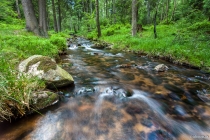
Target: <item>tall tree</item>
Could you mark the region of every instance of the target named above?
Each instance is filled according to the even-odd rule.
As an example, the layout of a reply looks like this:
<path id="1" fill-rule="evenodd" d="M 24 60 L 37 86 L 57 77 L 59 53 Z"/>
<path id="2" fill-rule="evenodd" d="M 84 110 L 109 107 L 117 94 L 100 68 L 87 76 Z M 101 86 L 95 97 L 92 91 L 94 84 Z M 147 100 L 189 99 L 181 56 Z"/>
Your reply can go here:
<path id="1" fill-rule="evenodd" d="M 147 0 L 147 24 L 150 24 L 150 12 L 151 8 L 149 7 L 151 7 L 150 4 L 150 0 Z"/>
<path id="2" fill-rule="evenodd" d="M 57 28 L 60 33 L 61 29 L 61 20 L 62 22 L 61 13 L 61 6 L 60 8 L 61 4 L 61 0 L 58 0 L 58 22 L 57 26 L 59 26 Z"/>
<path id="3" fill-rule="evenodd" d="M 16 6 L 18 17 L 19 18 L 21 18 L 20 8 L 19 7 L 19 0 L 16 0 Z"/>
<path id="4" fill-rule="evenodd" d="M 171 20 L 174 20 L 174 16 L 177 4 L 177 2 L 178 1 L 174 0 L 174 6 L 172 11 Z"/>
<path id="5" fill-rule="evenodd" d="M 157 15 L 159 3 L 160 0 L 158 0 L 156 3 L 156 5 L 154 17 L 154 36 L 155 40 L 157 37 L 157 33 L 156 29 L 157 23 Z"/>
<path id="6" fill-rule="evenodd" d="M 137 33 L 137 0 L 132 0 L 132 36 L 135 36 Z"/>
<path id="7" fill-rule="evenodd" d="M 32 1 L 30 0 L 21 0 L 23 8 L 25 18 L 26 22 L 26 28 L 28 31 L 32 31 L 33 32 L 37 35 L 41 36 L 41 32 L 40 31 L 38 22 L 35 15 L 34 8 L 32 4 Z"/>
<path id="8" fill-rule="evenodd" d="M 166 21 L 167 19 L 166 23 L 168 23 L 168 19 L 169 7 L 170 0 L 166 0 Z"/>
<path id="9" fill-rule="evenodd" d="M 97 32 L 97 36 L 98 38 L 101 37 L 101 32 L 99 18 L 99 1 L 97 0 L 95 1 L 96 9 L 96 20 Z"/>
<path id="10" fill-rule="evenodd" d="M 46 0 L 40 0 L 38 1 L 39 9 L 39 25 L 41 33 L 41 35 L 47 37 L 48 36 L 47 31 L 47 17 L 46 4 Z"/>
<path id="11" fill-rule="evenodd" d="M 52 0 L 52 7 L 53 15 L 53 19 L 54 23 L 53 21 L 54 25 L 54 31 L 57 32 L 58 32 L 58 30 L 57 26 L 58 28 L 57 23 L 56 12 L 55 8 L 55 4 L 54 0 Z"/>

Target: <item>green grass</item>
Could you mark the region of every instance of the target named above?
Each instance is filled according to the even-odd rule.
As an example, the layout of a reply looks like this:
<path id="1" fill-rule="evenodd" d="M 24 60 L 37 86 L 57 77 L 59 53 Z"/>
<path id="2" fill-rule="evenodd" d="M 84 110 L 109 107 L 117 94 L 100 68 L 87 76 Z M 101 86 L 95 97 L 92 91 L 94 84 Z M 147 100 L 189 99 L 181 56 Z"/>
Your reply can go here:
<path id="1" fill-rule="evenodd" d="M 113 25 L 102 29 L 102 37 L 99 39 L 114 44 L 114 49 L 139 51 L 146 53 L 150 56 L 155 56 L 169 59 L 175 63 L 182 64 L 189 64 L 209 71 L 210 65 L 210 48 L 209 50 L 210 42 L 210 25 L 208 21 L 204 20 L 205 21 L 197 22 L 189 26 L 185 26 L 180 22 L 175 24 L 165 25 L 157 25 L 157 32 L 158 38 L 154 40 L 153 26 L 144 26 L 144 31 L 138 34 L 134 37 L 131 36 L 131 26 L 127 25 Z M 85 36 L 92 39 L 96 37 L 96 33 L 93 31 Z"/>
<path id="2" fill-rule="evenodd" d="M 46 56 L 53 57 L 57 56 L 59 50 L 63 50 L 66 46 L 66 39 L 68 36 L 67 31 L 60 33 L 56 33 L 52 31 L 49 32 L 49 38 L 43 38 L 36 36 L 32 33 L 27 32 L 24 28 L 24 24 L 20 21 L 17 25 L 6 24 L 4 23 L 0 23 L 0 66 L 1 64 L 0 71 L 0 121 L 8 120 L 12 117 L 21 116 L 25 114 L 26 110 L 30 110 L 31 97 L 32 93 L 36 92 L 45 88 L 45 83 L 37 78 L 26 78 L 28 77 L 18 75 L 17 67 L 20 62 L 21 61 L 26 58 L 33 55 L 42 55 Z"/>

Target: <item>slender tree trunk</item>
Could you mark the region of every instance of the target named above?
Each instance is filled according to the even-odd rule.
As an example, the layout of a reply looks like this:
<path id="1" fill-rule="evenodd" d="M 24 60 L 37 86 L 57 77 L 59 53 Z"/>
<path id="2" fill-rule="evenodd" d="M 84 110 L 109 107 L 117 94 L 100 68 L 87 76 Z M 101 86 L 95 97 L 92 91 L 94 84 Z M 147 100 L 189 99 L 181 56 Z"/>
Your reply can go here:
<path id="1" fill-rule="evenodd" d="M 62 20 L 61 15 L 61 10 L 60 6 L 61 2 L 62 1 L 58 0 L 58 22 L 57 27 L 58 25 L 57 29 L 58 27 L 58 32 L 61 32 L 61 24 Z"/>
<path id="2" fill-rule="evenodd" d="M 105 7 L 106 13 L 105 11 L 106 15 L 106 18 L 108 18 L 108 0 L 105 0 Z"/>
<path id="3" fill-rule="evenodd" d="M 161 10 L 161 20 L 164 20 L 164 5 Z"/>
<path id="4" fill-rule="evenodd" d="M 47 14 L 46 9 L 46 0 L 40 0 L 38 1 L 39 9 L 39 25 L 40 31 L 42 35 L 43 36 L 47 37 L 48 36 L 47 31 L 47 16 L 46 12 Z"/>
<path id="5" fill-rule="evenodd" d="M 32 1 L 30 0 L 21 0 L 23 8 L 25 18 L 26 22 L 26 29 L 29 31 L 33 32 L 37 35 L 41 36 L 41 34 L 39 28 L 38 22 L 35 15 L 34 8 L 32 4 Z"/>
<path id="6" fill-rule="evenodd" d="M 167 25 L 168 23 L 168 18 L 169 6 L 169 1 L 171 0 L 167 0 L 166 7 L 166 15 Z"/>
<path id="7" fill-rule="evenodd" d="M 147 24 L 150 24 L 150 1 L 148 0 L 147 3 Z"/>
<path id="8" fill-rule="evenodd" d="M 157 36 L 156 25 L 157 25 L 156 21 L 157 15 L 157 10 L 155 11 L 154 20 L 154 37 L 156 40 Z"/>
<path id="9" fill-rule="evenodd" d="M 115 25 L 116 21 L 116 6 L 115 8 L 116 3 L 115 5 L 115 0 L 113 0 L 113 21 Z"/>
<path id="10" fill-rule="evenodd" d="M 89 4 L 90 14 L 92 14 L 93 9 L 92 4 L 92 0 L 90 0 Z"/>
<path id="11" fill-rule="evenodd" d="M 95 3 L 96 7 L 96 22 L 97 30 L 97 34 L 98 38 L 101 37 L 101 32 L 99 18 L 99 0 L 94 1 L 97 3 Z"/>
<path id="12" fill-rule="evenodd" d="M 157 33 L 156 28 L 157 24 L 156 19 L 157 21 L 157 13 L 159 4 L 159 0 L 156 4 L 156 6 L 154 18 L 154 36 L 155 40 L 157 37 Z"/>
<path id="13" fill-rule="evenodd" d="M 16 0 L 16 6 L 17 10 L 18 18 L 21 18 L 20 10 L 19 5 L 19 0 Z"/>
<path id="14" fill-rule="evenodd" d="M 176 8 L 177 3 L 176 0 L 174 0 L 174 7 L 172 13 L 171 20 L 174 20 L 174 16 Z"/>
<path id="15" fill-rule="evenodd" d="M 137 33 L 137 0 L 132 0 L 132 36 L 135 36 Z"/>
<path id="16" fill-rule="evenodd" d="M 52 0 L 52 6 L 53 14 L 54 24 L 54 28 L 55 32 L 58 32 L 57 23 L 56 15 L 55 6 L 54 0 Z"/>

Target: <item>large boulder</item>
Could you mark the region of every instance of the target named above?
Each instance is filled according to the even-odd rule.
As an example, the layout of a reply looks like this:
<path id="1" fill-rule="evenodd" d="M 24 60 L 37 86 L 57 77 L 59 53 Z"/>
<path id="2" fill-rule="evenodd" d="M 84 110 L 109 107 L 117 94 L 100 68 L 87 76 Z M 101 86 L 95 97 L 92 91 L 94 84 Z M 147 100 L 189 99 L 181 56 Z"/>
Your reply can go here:
<path id="1" fill-rule="evenodd" d="M 154 69 L 159 72 L 163 72 L 168 70 L 169 69 L 166 65 L 162 64 L 158 64 L 160 65 L 157 65 Z"/>
<path id="2" fill-rule="evenodd" d="M 49 57 L 38 55 L 34 55 L 23 61 L 19 64 L 19 71 L 24 74 L 26 74 L 30 76 L 36 76 L 45 81 L 48 88 L 58 88 L 72 84 L 74 81 L 71 75 L 66 71 L 57 65 L 55 61 Z"/>

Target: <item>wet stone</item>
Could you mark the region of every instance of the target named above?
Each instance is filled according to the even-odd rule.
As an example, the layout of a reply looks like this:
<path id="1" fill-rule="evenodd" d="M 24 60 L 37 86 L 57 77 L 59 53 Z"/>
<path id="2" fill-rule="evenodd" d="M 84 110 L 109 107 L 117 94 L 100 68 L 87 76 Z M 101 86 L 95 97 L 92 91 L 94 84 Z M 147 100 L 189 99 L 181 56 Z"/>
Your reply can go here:
<path id="1" fill-rule="evenodd" d="M 131 127 L 135 126 L 136 122 L 131 120 L 126 122 L 123 124 L 123 127 L 124 133 L 129 135 L 130 136 L 134 135 L 133 134 L 133 130 L 129 128 L 133 128 Z"/>
<path id="2" fill-rule="evenodd" d="M 163 130 L 155 130 L 157 131 L 152 131 L 154 132 L 149 133 L 148 138 L 150 140 L 173 140 L 173 139 L 172 135 L 167 132 Z"/>
<path id="3" fill-rule="evenodd" d="M 169 90 L 176 93 L 181 93 L 179 94 L 184 93 L 184 90 L 181 89 L 174 85 L 169 84 L 165 84 L 164 87 Z"/>
<path id="4" fill-rule="evenodd" d="M 141 124 L 145 126 L 150 127 L 153 125 L 151 120 L 146 118 L 144 118 L 141 120 Z"/>
<path id="5" fill-rule="evenodd" d="M 176 105 L 174 108 L 174 110 L 175 114 L 183 116 L 187 114 L 183 107 L 179 105 Z"/>
<path id="6" fill-rule="evenodd" d="M 144 131 L 141 131 L 141 132 L 137 134 L 137 138 L 141 140 L 146 140 L 146 135 Z"/>
<path id="7" fill-rule="evenodd" d="M 151 76 L 152 77 L 150 77 L 152 81 L 155 85 L 159 85 L 162 84 L 163 80 L 162 82 L 162 78 L 161 80 L 160 78 Z"/>
<path id="8" fill-rule="evenodd" d="M 152 98 L 159 99 L 164 99 L 164 100 L 168 97 L 163 96 L 165 95 L 159 94 L 154 94 L 153 93 Z"/>
<path id="9" fill-rule="evenodd" d="M 132 105 L 134 106 L 129 106 L 126 108 L 126 112 L 130 114 L 131 115 L 139 114 L 143 114 L 144 113 L 142 109 L 137 106 L 136 106 Z"/>
<path id="10" fill-rule="evenodd" d="M 71 96 L 71 94 L 69 93 L 65 93 L 65 95 L 64 96 L 68 98 L 72 97 Z"/>
<path id="11" fill-rule="evenodd" d="M 180 100 L 180 98 L 177 94 L 176 96 L 176 93 L 169 93 L 168 95 L 171 99 L 176 100 Z"/>
<path id="12" fill-rule="evenodd" d="M 130 81 L 135 79 L 135 78 L 134 74 L 130 73 L 126 73 L 128 74 L 123 74 L 123 75 L 122 79 L 125 80 L 129 80 Z"/>

